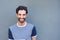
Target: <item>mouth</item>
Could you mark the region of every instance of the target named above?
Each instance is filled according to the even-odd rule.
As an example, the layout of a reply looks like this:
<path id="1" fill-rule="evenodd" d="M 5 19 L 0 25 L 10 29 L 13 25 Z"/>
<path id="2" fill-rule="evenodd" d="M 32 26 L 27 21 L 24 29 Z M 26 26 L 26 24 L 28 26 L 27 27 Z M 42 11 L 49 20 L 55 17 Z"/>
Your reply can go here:
<path id="1" fill-rule="evenodd" d="M 18 21 L 23 22 L 25 21 L 25 18 L 18 18 Z"/>
<path id="2" fill-rule="evenodd" d="M 23 21 L 25 19 L 21 18 L 20 21 Z"/>

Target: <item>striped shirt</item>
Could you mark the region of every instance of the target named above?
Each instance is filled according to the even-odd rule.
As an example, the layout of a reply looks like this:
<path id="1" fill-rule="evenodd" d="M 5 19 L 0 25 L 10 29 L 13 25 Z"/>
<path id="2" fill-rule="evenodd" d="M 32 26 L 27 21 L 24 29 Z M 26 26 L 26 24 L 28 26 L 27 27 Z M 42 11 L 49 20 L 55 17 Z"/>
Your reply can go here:
<path id="1" fill-rule="evenodd" d="M 26 23 L 25 27 L 18 27 L 18 25 L 16 24 L 9 27 L 8 32 L 8 39 L 11 40 L 31 40 L 32 37 L 36 37 L 36 29 L 34 25 L 26 22 Z"/>

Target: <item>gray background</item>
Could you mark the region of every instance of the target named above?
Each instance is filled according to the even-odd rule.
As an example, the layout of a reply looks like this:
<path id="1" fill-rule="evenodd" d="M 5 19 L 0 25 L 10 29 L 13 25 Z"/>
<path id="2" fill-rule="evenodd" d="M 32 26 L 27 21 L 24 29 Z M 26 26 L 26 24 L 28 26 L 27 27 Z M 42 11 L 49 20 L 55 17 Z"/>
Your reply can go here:
<path id="1" fill-rule="evenodd" d="M 7 33 L 8 35 L 8 27 L 11 25 L 15 24 L 17 21 L 15 10 L 17 6 L 22 5 L 24 5 L 28 7 L 29 15 L 28 13 L 27 21 L 31 23 L 35 24 L 37 31 L 37 36 L 38 34 L 37 39 L 38 40 L 60 40 L 60 0 L 0 0 L 0 40 L 7 40 L 8 39 L 7 35 L 8 37 Z"/>

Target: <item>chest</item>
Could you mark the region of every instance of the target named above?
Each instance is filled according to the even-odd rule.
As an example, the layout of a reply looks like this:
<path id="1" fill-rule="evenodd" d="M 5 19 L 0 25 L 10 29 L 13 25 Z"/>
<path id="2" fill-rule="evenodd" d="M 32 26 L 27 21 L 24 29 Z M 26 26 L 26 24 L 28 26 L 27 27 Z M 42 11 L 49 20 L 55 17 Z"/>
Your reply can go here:
<path id="1" fill-rule="evenodd" d="M 33 29 L 29 27 L 25 27 L 23 28 L 16 28 L 12 29 L 12 34 L 15 39 L 26 39 L 30 37 L 31 37 L 32 30 Z"/>

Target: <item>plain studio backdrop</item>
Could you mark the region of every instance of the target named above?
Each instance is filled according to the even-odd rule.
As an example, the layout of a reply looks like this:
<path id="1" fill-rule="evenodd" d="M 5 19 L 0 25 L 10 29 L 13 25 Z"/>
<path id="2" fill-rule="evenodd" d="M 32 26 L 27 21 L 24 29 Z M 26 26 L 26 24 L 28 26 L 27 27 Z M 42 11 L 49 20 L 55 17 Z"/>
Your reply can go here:
<path id="1" fill-rule="evenodd" d="M 35 24 L 37 31 L 37 40 L 60 40 L 60 0 L 0 0 L 0 40 L 8 40 L 8 27 L 16 23 L 17 23 L 16 11 L 15 11 L 18 6 L 20 5 L 24 5 L 28 7 L 28 14 L 27 21 L 33 24 Z"/>

